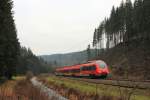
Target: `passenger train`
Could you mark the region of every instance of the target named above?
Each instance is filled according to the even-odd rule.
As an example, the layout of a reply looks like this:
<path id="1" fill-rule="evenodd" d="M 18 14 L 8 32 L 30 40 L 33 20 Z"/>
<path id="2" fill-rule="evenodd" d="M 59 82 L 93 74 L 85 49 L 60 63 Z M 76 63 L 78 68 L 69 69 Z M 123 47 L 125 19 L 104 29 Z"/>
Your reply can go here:
<path id="1" fill-rule="evenodd" d="M 95 60 L 97 61 L 88 61 L 87 63 L 70 66 L 66 66 L 62 67 L 56 69 L 55 73 L 56 75 L 67 76 L 82 77 L 86 77 L 95 78 L 97 77 L 106 78 L 109 73 L 109 70 L 107 65 L 104 61 L 100 60 Z"/>

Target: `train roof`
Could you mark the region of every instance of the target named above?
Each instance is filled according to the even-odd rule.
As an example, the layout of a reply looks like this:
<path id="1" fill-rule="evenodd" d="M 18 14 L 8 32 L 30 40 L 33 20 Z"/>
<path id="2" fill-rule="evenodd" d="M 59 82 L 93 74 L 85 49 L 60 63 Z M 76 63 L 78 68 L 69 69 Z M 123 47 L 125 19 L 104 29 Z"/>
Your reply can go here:
<path id="1" fill-rule="evenodd" d="M 85 66 L 89 64 L 95 64 L 97 62 L 105 62 L 101 60 L 92 60 L 94 61 L 89 61 L 85 63 L 79 64 L 69 66 L 65 66 L 55 69 L 57 70 L 61 70 L 74 69 L 79 69 L 81 65 L 82 66 Z"/>

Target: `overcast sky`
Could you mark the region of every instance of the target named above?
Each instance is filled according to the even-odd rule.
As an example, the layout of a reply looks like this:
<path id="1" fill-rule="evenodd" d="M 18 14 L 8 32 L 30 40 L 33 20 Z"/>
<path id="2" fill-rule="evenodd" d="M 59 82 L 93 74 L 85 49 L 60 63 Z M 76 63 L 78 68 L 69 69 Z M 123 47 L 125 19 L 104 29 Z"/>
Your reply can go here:
<path id="1" fill-rule="evenodd" d="M 14 9 L 15 14 L 14 14 L 16 26 L 17 27 L 18 35 L 19 40 L 22 46 L 30 47 L 35 54 L 38 55 L 49 54 L 60 53 L 64 53 L 78 51 L 86 49 L 87 45 L 92 42 L 93 34 L 94 30 L 104 18 L 104 17 L 109 16 L 111 9 L 113 5 L 118 6 L 122 0 L 14 0 Z"/>

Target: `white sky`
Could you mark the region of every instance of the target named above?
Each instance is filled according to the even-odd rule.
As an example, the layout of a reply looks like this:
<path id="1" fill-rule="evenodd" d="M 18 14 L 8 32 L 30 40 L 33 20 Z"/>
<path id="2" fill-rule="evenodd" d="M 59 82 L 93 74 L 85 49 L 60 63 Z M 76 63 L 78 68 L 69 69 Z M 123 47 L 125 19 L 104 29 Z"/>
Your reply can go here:
<path id="1" fill-rule="evenodd" d="M 92 42 L 93 34 L 94 30 L 104 18 L 105 17 L 109 16 L 111 9 L 113 5 L 118 6 L 122 0 L 14 0 L 14 9 L 15 14 L 14 14 L 16 26 L 17 27 L 18 35 L 19 40 L 22 46 L 30 47 L 35 54 L 38 55 L 46 54 L 63 53 L 78 51 L 80 51 L 86 49 L 87 45 Z"/>

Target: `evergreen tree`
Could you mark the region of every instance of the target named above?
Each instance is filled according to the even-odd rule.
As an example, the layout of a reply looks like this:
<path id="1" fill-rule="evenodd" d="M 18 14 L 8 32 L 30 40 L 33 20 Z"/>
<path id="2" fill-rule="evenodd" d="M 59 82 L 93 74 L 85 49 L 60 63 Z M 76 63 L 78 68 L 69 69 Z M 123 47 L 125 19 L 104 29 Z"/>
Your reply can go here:
<path id="1" fill-rule="evenodd" d="M 120 37 L 120 42 L 123 42 L 123 38 L 125 33 L 125 4 L 122 0 L 120 7 L 119 8 L 119 14 L 120 18 L 118 19 L 120 22 L 120 33 L 119 31 L 120 36 L 119 39 Z"/>
<path id="2" fill-rule="evenodd" d="M 1 66 L 0 70 L 0 74 L 1 74 L 0 76 L 3 76 L 7 77 L 9 79 L 11 78 L 14 73 L 15 75 L 15 68 L 17 63 L 17 59 L 19 54 L 19 43 L 17 38 L 16 29 L 13 17 L 13 13 L 12 8 L 13 4 L 12 0 L 0 0 L 0 68 Z"/>
<path id="3" fill-rule="evenodd" d="M 142 0 L 135 0 L 134 5 L 133 18 L 133 24 L 134 32 L 135 36 L 133 37 L 137 38 L 144 37 L 142 35 L 143 27 L 142 22 L 143 24 L 143 16 L 144 18 L 143 13 L 143 4 Z"/>
<path id="4" fill-rule="evenodd" d="M 97 36 L 98 48 L 98 56 L 100 54 L 100 50 L 102 47 L 102 37 L 104 33 L 103 32 L 104 26 L 104 22 L 102 22 L 97 30 Z"/>
<path id="5" fill-rule="evenodd" d="M 129 41 L 129 40 L 133 35 L 134 34 L 133 31 L 133 26 L 132 28 L 133 24 L 133 20 L 132 15 L 133 11 L 132 2 L 129 0 L 127 0 L 126 3 L 125 7 L 126 5 L 125 10 L 125 22 L 126 30 L 124 31 L 126 31 L 124 39 L 124 41 Z"/>
<path id="6" fill-rule="evenodd" d="M 143 10 L 144 8 L 143 13 L 144 11 L 143 24 L 144 28 L 143 29 L 144 33 L 144 37 L 149 38 L 150 38 L 150 0 L 143 0 Z"/>
<path id="7" fill-rule="evenodd" d="M 97 43 L 97 29 L 95 29 L 93 39 L 93 47 L 95 47 Z"/>
<path id="8" fill-rule="evenodd" d="M 98 47 L 97 49 L 98 39 L 97 41 L 98 37 L 98 31 L 99 30 L 95 29 L 93 39 L 93 46 L 95 49 L 95 54 L 97 57 L 98 53 Z"/>
<path id="9" fill-rule="evenodd" d="M 91 50 L 90 43 L 87 48 L 87 52 L 88 60 L 90 60 L 91 56 Z"/>

